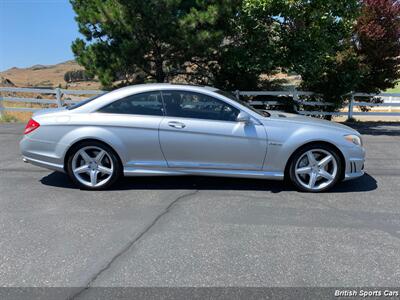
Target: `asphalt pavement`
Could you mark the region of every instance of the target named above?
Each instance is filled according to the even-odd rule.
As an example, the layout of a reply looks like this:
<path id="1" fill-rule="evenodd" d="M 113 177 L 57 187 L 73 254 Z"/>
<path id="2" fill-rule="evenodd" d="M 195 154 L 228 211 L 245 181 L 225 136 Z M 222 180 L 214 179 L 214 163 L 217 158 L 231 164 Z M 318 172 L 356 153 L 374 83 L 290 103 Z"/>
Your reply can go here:
<path id="1" fill-rule="evenodd" d="M 318 194 L 300 193 L 282 182 L 248 179 L 229 179 L 209 177 L 166 177 L 124 178 L 110 191 L 83 191 L 74 187 L 66 175 L 23 163 L 19 153 L 18 145 L 24 124 L 0 124 L 0 286 L 78 287 L 73 294 L 88 293 L 87 287 L 133 287 L 272 286 L 276 287 L 309 286 L 331 287 L 336 286 L 399 286 L 400 277 L 400 123 L 375 123 L 356 126 L 363 134 L 367 151 L 366 174 L 357 180 L 344 182 L 328 193 Z"/>

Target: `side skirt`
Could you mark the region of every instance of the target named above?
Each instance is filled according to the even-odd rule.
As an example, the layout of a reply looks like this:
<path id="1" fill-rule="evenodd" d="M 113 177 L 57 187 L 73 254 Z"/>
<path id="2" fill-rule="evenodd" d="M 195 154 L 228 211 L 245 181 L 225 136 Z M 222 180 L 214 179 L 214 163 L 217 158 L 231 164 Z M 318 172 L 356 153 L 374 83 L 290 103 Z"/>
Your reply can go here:
<path id="1" fill-rule="evenodd" d="M 165 168 L 155 169 L 124 167 L 124 176 L 163 176 L 198 175 L 211 176 L 232 177 L 253 178 L 266 179 L 279 180 L 283 180 L 284 176 L 283 172 L 271 172 L 261 171 L 239 170 L 228 170 L 206 169 L 189 169 L 171 168 L 169 169 Z"/>

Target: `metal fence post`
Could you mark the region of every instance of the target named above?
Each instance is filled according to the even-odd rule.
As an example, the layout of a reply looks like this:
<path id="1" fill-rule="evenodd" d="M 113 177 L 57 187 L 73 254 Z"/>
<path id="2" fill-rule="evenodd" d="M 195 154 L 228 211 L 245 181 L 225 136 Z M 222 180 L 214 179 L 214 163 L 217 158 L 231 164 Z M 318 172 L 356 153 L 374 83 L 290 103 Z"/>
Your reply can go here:
<path id="1" fill-rule="evenodd" d="M 235 95 L 238 101 L 239 99 L 240 101 L 240 94 L 239 90 L 237 90 L 235 91 Z"/>
<path id="2" fill-rule="evenodd" d="M 4 105 L 3 104 L 3 97 L 0 93 L 0 118 L 4 117 L 3 116 Z"/>
<path id="3" fill-rule="evenodd" d="M 353 107 L 354 95 L 352 92 L 351 94 L 348 110 L 348 120 L 351 120 L 353 117 Z"/>
<path id="4" fill-rule="evenodd" d="M 63 102 L 61 98 L 62 98 L 61 88 L 60 90 L 60 88 L 56 88 L 56 99 L 58 107 L 63 107 Z"/>
<path id="5" fill-rule="evenodd" d="M 299 97 L 297 89 L 295 88 L 293 92 L 293 109 L 296 113 L 298 111 L 297 108 L 297 106 L 295 105 L 297 105 L 299 101 Z"/>

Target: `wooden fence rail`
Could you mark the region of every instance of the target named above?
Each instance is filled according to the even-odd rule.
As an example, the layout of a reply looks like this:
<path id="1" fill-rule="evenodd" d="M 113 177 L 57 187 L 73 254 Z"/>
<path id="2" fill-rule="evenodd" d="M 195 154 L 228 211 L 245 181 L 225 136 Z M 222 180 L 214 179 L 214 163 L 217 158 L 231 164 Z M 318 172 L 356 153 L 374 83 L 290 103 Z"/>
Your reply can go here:
<path id="1" fill-rule="evenodd" d="M 322 98 L 312 92 L 292 90 L 293 91 L 235 91 L 236 98 L 248 97 L 249 104 L 255 106 L 260 105 L 266 107 L 288 105 L 287 99 L 291 98 L 294 105 L 294 110 L 303 115 L 318 116 L 324 116 L 328 115 L 339 116 L 346 116 L 351 119 L 354 116 L 400 116 L 400 112 L 354 111 L 354 107 L 400 107 L 400 93 L 385 93 L 377 94 L 353 93 L 348 95 L 349 100 L 347 111 L 335 112 L 316 110 L 306 110 L 305 107 L 331 107 L 333 104 L 321 101 L 309 101 L 309 98 Z M 54 89 L 28 88 L 20 88 L 0 87 L 0 116 L 3 111 L 25 111 L 32 112 L 44 108 L 16 107 L 5 106 L 3 102 L 41 104 L 54 105 L 58 107 L 73 104 L 85 99 L 83 98 L 73 100 L 68 99 L 68 95 L 72 95 L 77 96 L 82 95 L 86 96 L 100 94 L 104 92 L 100 90 L 71 90 L 58 88 Z M 5 93 L 27 93 L 42 94 L 54 97 L 51 99 L 41 99 L 29 97 L 1 96 Z M 356 101 L 358 98 L 383 99 L 383 102 L 376 102 Z M 268 99 L 262 99 L 263 96 L 268 96 Z M 387 102 L 389 98 L 391 102 Z"/>

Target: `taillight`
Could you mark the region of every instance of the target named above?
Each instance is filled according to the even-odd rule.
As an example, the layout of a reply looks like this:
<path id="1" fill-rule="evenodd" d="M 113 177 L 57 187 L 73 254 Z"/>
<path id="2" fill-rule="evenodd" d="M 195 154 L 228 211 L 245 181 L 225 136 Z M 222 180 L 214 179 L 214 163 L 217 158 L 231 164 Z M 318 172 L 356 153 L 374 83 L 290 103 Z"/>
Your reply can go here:
<path id="1" fill-rule="evenodd" d="M 40 125 L 39 123 L 32 119 L 30 119 L 27 124 L 25 128 L 24 134 L 27 134 L 33 131 L 39 127 Z"/>

